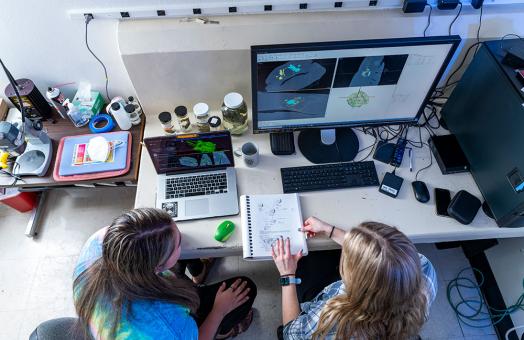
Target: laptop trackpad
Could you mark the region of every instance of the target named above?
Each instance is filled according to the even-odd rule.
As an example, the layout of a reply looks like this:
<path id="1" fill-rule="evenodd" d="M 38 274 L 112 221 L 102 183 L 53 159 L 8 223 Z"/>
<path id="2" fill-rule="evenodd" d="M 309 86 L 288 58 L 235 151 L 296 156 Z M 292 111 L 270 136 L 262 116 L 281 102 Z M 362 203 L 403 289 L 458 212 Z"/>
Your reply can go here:
<path id="1" fill-rule="evenodd" d="M 196 199 L 194 200 L 189 200 L 185 202 L 185 210 L 186 216 L 193 216 L 197 215 L 208 214 L 209 212 L 209 200 L 207 199 Z"/>

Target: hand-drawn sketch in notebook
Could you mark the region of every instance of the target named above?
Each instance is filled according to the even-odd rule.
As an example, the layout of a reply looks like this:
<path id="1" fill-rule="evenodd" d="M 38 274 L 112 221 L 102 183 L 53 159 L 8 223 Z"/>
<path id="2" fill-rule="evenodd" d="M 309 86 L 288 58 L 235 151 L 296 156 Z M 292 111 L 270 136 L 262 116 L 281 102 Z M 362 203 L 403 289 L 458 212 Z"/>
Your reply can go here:
<path id="1" fill-rule="evenodd" d="M 296 254 L 302 249 L 305 256 L 308 252 L 307 245 L 304 233 L 298 230 L 303 226 L 303 221 L 300 206 L 299 196 L 296 194 L 278 194 L 274 195 L 244 195 L 240 197 L 240 204 L 242 228 L 243 250 L 243 257 L 247 260 L 268 260 L 272 259 L 271 252 L 271 245 L 275 243 L 278 238 L 290 238 L 291 253 Z"/>

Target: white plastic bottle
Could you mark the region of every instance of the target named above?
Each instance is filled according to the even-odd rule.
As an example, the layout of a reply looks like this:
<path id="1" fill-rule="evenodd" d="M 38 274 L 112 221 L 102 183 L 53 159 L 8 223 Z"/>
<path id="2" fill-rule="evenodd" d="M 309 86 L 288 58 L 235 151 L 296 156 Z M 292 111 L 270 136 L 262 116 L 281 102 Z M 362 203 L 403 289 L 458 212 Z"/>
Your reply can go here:
<path id="1" fill-rule="evenodd" d="M 115 119 L 118 125 L 121 130 L 128 130 L 131 128 L 132 124 L 128 114 L 122 106 L 118 102 L 114 102 L 111 106 L 111 113 Z"/>

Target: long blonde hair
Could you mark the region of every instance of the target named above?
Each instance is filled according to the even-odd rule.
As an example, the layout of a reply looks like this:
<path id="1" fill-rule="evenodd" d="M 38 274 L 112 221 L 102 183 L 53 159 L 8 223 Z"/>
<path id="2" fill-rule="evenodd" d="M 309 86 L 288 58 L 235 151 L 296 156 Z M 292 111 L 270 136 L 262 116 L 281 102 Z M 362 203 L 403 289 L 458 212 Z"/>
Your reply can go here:
<path id="1" fill-rule="evenodd" d="M 174 231 L 172 227 L 173 222 L 169 214 L 157 209 L 147 208 L 142 208 L 129 211 L 116 218 L 109 227 L 103 240 L 102 249 L 103 255 L 75 279 L 73 286 L 75 297 L 75 306 L 79 319 L 79 327 L 84 329 L 86 335 L 89 334 L 89 323 L 94 317 L 96 310 L 103 305 L 112 312 L 108 315 L 109 320 L 92 320 L 97 324 L 99 332 L 103 333 L 103 338 L 115 338 L 119 328 L 119 324 L 123 316 L 132 313 L 132 306 L 131 302 L 139 300 L 162 301 L 178 304 L 186 307 L 190 312 L 195 313 L 199 305 L 199 296 L 190 281 L 176 278 L 165 278 L 155 273 L 158 265 L 165 262 L 174 249 Z"/>
<path id="2" fill-rule="evenodd" d="M 313 335 L 314 338 L 322 339 L 332 330 L 336 328 L 336 339 L 409 339 L 417 335 L 426 319 L 427 301 L 418 253 L 412 242 L 398 229 L 376 222 L 365 222 L 349 231 L 344 239 L 340 264 L 340 272 L 346 293 L 328 300 L 322 311 L 317 329 Z"/>

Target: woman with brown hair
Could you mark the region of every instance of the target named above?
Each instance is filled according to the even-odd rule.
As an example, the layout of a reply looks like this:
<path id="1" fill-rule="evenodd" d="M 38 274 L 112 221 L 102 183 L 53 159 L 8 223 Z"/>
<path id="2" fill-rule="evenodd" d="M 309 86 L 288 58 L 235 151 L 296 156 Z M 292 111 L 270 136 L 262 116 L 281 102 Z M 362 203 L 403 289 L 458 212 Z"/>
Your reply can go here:
<path id="1" fill-rule="evenodd" d="M 182 236 L 169 214 L 157 209 L 142 208 L 129 211 L 114 219 L 111 225 L 98 231 L 86 243 L 80 255 L 74 275 L 73 293 L 75 306 L 81 327 L 96 339 L 223 339 L 235 336 L 249 327 L 253 314 L 251 308 L 256 295 L 256 285 L 246 277 L 234 278 L 208 286 L 196 285 L 188 279 L 175 274 L 169 270 L 175 266 L 180 255 Z"/>
<path id="2" fill-rule="evenodd" d="M 398 229 L 376 222 L 365 222 L 347 232 L 310 216 L 305 222 L 303 231 L 313 235 L 324 234 L 342 246 L 342 251 L 312 252 L 300 262 L 301 254 L 291 255 L 289 240 L 280 240 L 273 246 L 273 258 L 281 275 L 282 293 L 283 325 L 278 331 L 279 338 L 290 339 L 383 339 L 401 340 L 416 338 L 427 317 L 429 308 L 436 295 L 436 276 L 433 266 L 424 256 L 418 253 L 413 243 Z"/>

